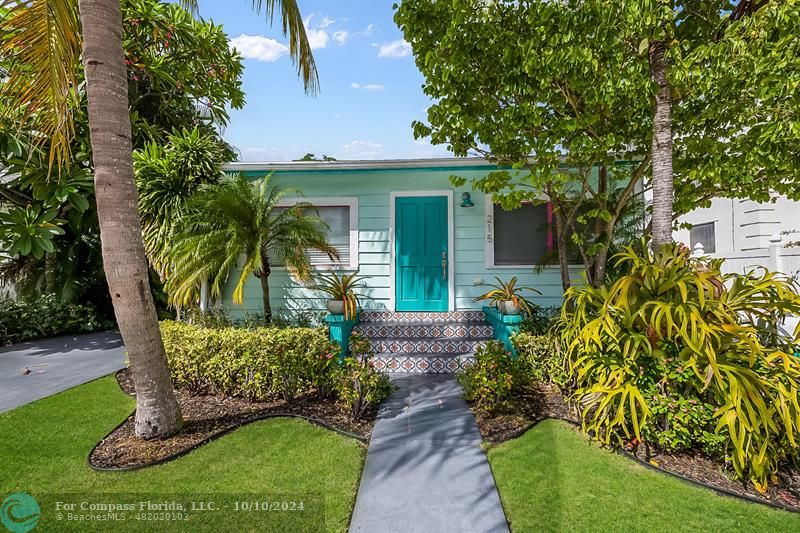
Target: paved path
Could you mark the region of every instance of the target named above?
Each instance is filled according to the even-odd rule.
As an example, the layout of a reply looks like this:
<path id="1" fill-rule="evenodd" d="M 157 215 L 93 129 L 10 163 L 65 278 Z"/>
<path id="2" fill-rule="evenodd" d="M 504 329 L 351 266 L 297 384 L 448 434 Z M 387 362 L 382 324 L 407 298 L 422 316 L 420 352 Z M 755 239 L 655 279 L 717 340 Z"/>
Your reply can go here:
<path id="1" fill-rule="evenodd" d="M 481 438 L 473 417 L 461 394 L 461 389 L 452 375 L 419 374 L 398 374 L 391 377 L 399 388 L 382 406 L 372 436 L 350 528 L 350 532 L 417 532 L 434 533 L 457 532 L 508 532 L 506 520 L 486 456 L 480 446 Z"/>
<path id="2" fill-rule="evenodd" d="M 0 349 L 0 412 L 9 410 L 95 379 L 125 367 L 124 347 L 120 335 L 114 331 L 80 335 L 59 337 L 22 343 Z M 31 373 L 25 374 L 26 367 Z"/>

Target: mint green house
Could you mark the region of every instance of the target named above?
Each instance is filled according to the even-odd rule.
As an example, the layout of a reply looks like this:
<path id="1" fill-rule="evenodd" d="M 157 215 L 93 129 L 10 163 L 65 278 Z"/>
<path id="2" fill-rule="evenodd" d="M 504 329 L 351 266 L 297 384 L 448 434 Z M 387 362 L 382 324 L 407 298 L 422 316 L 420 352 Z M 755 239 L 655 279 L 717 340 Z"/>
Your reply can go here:
<path id="1" fill-rule="evenodd" d="M 272 171 L 274 184 L 299 189 L 305 200 L 313 203 L 329 226 L 329 240 L 338 250 L 342 261 L 332 264 L 326 256 L 312 257 L 316 268 L 355 271 L 367 277 L 362 322 L 376 324 L 372 337 L 378 353 L 400 353 L 416 356 L 431 348 L 430 344 L 441 341 L 432 352 L 469 357 L 476 342 L 489 336 L 481 309 L 483 304 L 474 300 L 496 276 L 506 279 L 516 275 L 522 284 L 537 288 L 543 295 L 531 295 L 531 300 L 542 306 L 560 305 L 562 293 L 558 266 L 534 270 L 541 256 L 552 248 L 553 240 L 548 228 L 551 212 L 548 205 L 527 205 L 508 213 L 492 203 L 492 198 L 465 186 L 462 190 L 451 187 L 448 177 L 454 174 L 470 178 L 482 176 L 495 167 L 479 158 L 458 159 L 255 163 L 243 162 L 228 164 L 225 170 L 258 177 Z M 288 318 L 299 313 L 325 311 L 325 297 L 305 288 L 286 272 L 276 269 L 270 277 L 273 313 Z M 234 316 L 261 312 L 261 290 L 255 277 L 247 282 L 243 306 L 232 304 L 230 286 L 222 304 Z M 420 327 L 435 323 L 448 324 L 439 336 L 430 336 L 423 345 L 419 334 L 397 335 L 398 331 L 385 329 L 406 323 Z M 416 333 L 432 334 L 429 327 Z"/>

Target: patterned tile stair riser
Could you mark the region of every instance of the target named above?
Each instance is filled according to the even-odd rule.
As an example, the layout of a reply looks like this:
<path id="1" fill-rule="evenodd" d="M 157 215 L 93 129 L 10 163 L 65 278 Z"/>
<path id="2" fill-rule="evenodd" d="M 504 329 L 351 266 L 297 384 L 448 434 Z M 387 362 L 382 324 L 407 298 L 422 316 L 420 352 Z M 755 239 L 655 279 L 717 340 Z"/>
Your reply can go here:
<path id="1" fill-rule="evenodd" d="M 394 373 L 456 373 L 470 365 L 474 359 L 474 351 L 481 344 L 493 338 L 493 330 L 485 321 L 485 317 L 482 311 L 464 311 L 445 313 L 400 313 L 377 311 L 368 311 L 361 314 L 359 323 L 353 330 L 369 338 L 376 354 L 373 360 L 375 368 L 381 372 Z"/>

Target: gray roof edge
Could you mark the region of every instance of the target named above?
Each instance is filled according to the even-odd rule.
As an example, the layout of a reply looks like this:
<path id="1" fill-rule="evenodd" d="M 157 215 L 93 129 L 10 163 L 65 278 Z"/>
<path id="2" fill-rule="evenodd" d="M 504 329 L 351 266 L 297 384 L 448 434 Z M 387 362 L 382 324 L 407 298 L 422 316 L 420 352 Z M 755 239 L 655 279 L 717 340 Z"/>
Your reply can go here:
<path id="1" fill-rule="evenodd" d="M 233 162 L 223 165 L 223 170 L 234 171 L 268 171 L 291 170 L 344 170 L 367 169 L 396 169 L 442 167 L 451 167 L 455 168 L 469 166 L 478 166 L 495 167 L 496 165 L 480 157 L 454 158 L 401 159 L 320 161 L 287 161 L 271 162 L 267 161 L 241 162 Z"/>

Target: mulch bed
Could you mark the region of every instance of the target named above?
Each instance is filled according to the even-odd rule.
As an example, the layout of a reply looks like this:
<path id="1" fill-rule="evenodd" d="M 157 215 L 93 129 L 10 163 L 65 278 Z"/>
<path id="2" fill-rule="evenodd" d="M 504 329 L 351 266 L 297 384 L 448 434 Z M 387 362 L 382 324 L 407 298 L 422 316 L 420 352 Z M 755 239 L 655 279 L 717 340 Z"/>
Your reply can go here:
<path id="1" fill-rule="evenodd" d="M 102 440 L 91 453 L 88 459 L 91 467 L 99 469 L 132 469 L 159 463 L 177 457 L 218 436 L 249 422 L 271 416 L 296 416 L 354 437 L 364 442 L 368 441 L 374 425 L 375 412 L 369 414 L 365 420 L 351 420 L 333 400 L 322 400 L 311 394 L 300 397 L 289 403 L 279 400 L 255 402 L 218 395 L 198 395 L 182 390 L 175 390 L 183 417 L 183 427 L 177 435 L 164 439 L 141 440 L 134 435 L 134 413 Z M 123 391 L 129 394 L 135 393 L 129 369 L 123 369 L 117 373 L 117 379 Z"/>
<path id="2" fill-rule="evenodd" d="M 548 384 L 532 384 L 516 398 L 510 408 L 503 412 L 491 414 L 472 406 L 477 425 L 484 441 L 494 445 L 520 436 L 541 420 L 551 418 L 577 420 L 574 412 L 567 404 L 556 386 Z"/>
<path id="3" fill-rule="evenodd" d="M 764 495 L 759 494 L 750 483 L 734 480 L 731 470 L 719 462 L 694 453 L 669 454 L 655 451 L 651 448 L 649 461 L 644 446 L 640 446 L 636 449 L 621 452 L 624 456 L 632 457 L 661 471 L 682 477 L 724 493 L 739 496 L 743 498 L 800 512 L 800 471 L 780 471 L 777 476 L 777 483 L 772 483 Z M 471 406 L 484 442 L 496 444 L 518 437 L 542 420 L 550 418 L 561 419 L 579 425 L 577 413 L 565 400 L 558 388 L 548 384 L 534 384 L 516 399 L 509 409 L 504 412 L 493 415 Z"/>

